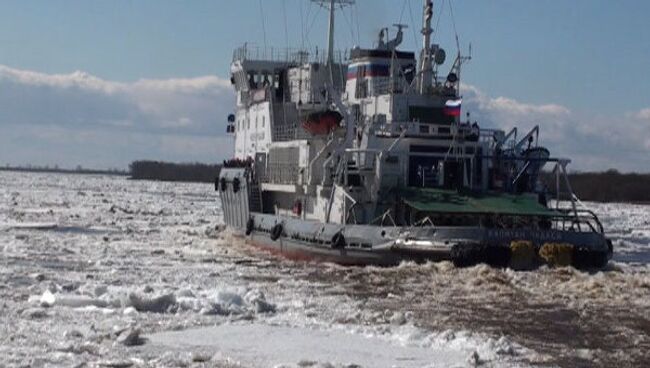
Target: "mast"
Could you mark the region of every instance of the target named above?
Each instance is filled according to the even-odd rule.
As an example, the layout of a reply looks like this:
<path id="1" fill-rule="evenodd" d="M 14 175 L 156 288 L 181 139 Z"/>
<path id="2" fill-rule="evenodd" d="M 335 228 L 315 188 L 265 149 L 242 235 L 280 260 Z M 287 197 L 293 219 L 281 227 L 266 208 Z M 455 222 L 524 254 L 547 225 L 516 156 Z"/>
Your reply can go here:
<path id="1" fill-rule="evenodd" d="M 420 67 L 419 91 L 422 95 L 428 92 L 432 85 L 432 73 L 431 50 L 431 35 L 433 32 L 431 25 L 433 10 L 433 0 L 424 0 L 423 25 L 422 31 L 423 37 L 423 45 L 420 57 Z"/>
<path id="2" fill-rule="evenodd" d="M 335 8 L 338 3 L 342 7 L 346 5 L 353 5 L 355 2 L 355 0 L 311 0 L 314 2 L 319 4 L 324 7 L 328 9 L 329 13 L 328 34 L 327 64 L 330 67 L 334 62 L 334 43 L 335 21 Z"/>
<path id="3" fill-rule="evenodd" d="M 328 45 L 327 60 L 327 64 L 331 66 L 334 61 L 334 37 L 335 17 L 334 0 L 330 0 L 329 11 L 329 16 L 328 39 Z"/>

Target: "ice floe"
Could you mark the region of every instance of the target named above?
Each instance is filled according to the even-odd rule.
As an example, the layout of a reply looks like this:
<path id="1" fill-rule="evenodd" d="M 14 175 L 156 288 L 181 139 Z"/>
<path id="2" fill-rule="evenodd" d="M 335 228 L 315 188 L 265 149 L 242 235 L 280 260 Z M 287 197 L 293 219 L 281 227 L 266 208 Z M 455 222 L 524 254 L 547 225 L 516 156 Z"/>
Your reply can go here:
<path id="1" fill-rule="evenodd" d="M 569 268 L 544 268 L 529 273 L 478 266 L 459 270 L 447 262 L 420 265 L 407 262 L 395 268 L 350 268 L 333 265 L 296 263 L 259 252 L 217 226 L 222 218 L 217 197 L 210 185 L 128 181 L 121 177 L 0 174 L 0 224 L 0 326 L 0 355 L 5 366 L 190 366 L 194 364 L 225 367 L 437 367 L 554 365 L 556 355 L 564 362 L 603 366 L 615 360 L 630 365 L 647 360 L 650 341 L 641 326 L 650 319 L 650 267 L 638 255 L 650 252 L 650 207 L 615 204 L 591 204 L 615 239 L 615 260 L 602 272 L 588 273 Z M 599 323 L 608 324 L 614 334 L 597 334 Z M 573 340 L 562 328 L 581 337 Z M 552 323 L 559 317 L 563 324 Z"/>

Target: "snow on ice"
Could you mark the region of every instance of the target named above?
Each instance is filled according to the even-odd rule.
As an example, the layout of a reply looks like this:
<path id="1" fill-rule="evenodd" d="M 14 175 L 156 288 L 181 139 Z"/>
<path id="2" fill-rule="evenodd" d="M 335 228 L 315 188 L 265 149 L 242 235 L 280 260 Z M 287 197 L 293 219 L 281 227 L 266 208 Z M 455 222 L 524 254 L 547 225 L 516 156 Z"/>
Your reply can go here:
<path id="1" fill-rule="evenodd" d="M 587 204 L 599 214 L 614 239 L 617 255 L 606 271 L 587 273 L 570 268 L 544 268 L 529 272 L 493 269 L 482 265 L 458 270 L 448 262 L 421 265 L 406 263 L 394 268 L 351 268 L 334 265 L 292 262 L 255 250 L 216 226 L 221 223 L 221 212 L 216 194 L 210 185 L 128 181 L 119 177 L 12 173 L 1 172 L 0 185 L 0 366 L 95 366 L 118 367 L 199 366 L 230 367 L 338 367 L 599 366 L 641 366 L 650 359 L 650 311 L 650 207 L 615 204 Z"/>

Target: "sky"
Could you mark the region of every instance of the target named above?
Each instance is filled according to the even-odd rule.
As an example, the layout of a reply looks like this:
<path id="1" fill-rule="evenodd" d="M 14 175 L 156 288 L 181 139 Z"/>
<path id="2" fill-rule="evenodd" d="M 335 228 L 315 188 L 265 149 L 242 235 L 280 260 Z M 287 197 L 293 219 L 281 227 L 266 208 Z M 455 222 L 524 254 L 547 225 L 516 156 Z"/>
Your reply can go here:
<path id="1" fill-rule="evenodd" d="M 225 134 L 226 116 L 233 111 L 234 97 L 228 79 L 232 50 L 246 42 L 260 46 L 323 48 L 326 42 L 327 19 L 325 11 L 308 0 L 106 0 L 0 0 L 0 165 L 58 165 L 64 167 L 126 168 L 135 159 L 217 162 L 231 156 L 232 138 Z M 472 48 L 472 59 L 462 70 L 464 108 L 485 127 L 504 128 L 541 126 L 543 143 L 556 155 L 572 157 L 574 170 L 650 171 L 650 30 L 646 18 L 650 11 L 650 0 L 605 1 L 601 0 L 434 0 L 439 21 L 434 39 L 451 55 L 456 53 L 455 33 L 464 54 Z M 371 47 L 380 28 L 396 23 L 409 24 L 402 50 L 417 50 L 420 46 L 421 0 L 357 0 L 357 4 L 338 13 L 336 28 L 336 48 Z"/>

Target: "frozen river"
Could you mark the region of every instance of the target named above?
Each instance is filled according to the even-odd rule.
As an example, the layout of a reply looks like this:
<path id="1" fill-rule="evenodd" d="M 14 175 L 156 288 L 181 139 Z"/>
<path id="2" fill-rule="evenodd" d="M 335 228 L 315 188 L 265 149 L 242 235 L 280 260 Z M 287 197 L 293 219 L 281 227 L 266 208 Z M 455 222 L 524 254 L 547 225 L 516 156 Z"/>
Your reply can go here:
<path id="1" fill-rule="evenodd" d="M 587 203 L 601 218 L 615 245 L 615 258 L 605 271 L 591 274 L 568 268 L 516 272 L 479 266 L 458 270 L 448 263 L 418 265 L 405 263 L 395 268 L 349 268 L 328 264 L 295 263 L 256 251 L 226 233 L 214 229 L 222 221 L 217 196 L 211 185 L 129 181 L 121 177 L 12 173 L 0 171 L 0 367 L 177 367 L 464 367 L 477 365 L 498 367 L 559 366 L 645 367 L 650 359 L 650 206 Z"/>

